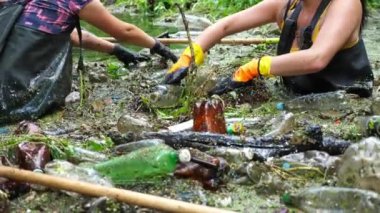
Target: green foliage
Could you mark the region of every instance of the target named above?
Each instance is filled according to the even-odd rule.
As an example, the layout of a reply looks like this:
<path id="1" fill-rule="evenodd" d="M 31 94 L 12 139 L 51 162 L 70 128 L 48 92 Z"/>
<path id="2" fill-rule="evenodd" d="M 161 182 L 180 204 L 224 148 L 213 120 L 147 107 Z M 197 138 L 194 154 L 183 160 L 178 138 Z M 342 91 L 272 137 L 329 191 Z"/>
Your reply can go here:
<path id="1" fill-rule="evenodd" d="M 92 151 L 101 152 L 105 151 L 113 147 L 114 144 L 113 143 L 112 139 L 108 137 L 102 136 L 103 138 L 103 140 L 88 140 L 84 142 L 83 146 L 84 148 Z"/>
<path id="2" fill-rule="evenodd" d="M 36 142 L 45 143 L 50 149 L 53 158 L 56 159 L 66 159 L 70 156 L 71 156 L 73 151 L 69 148 L 71 143 L 68 139 L 51 137 L 46 136 L 34 135 L 22 135 L 20 136 L 13 136 L 3 137 L 1 138 L 0 151 L 10 150 L 11 149 L 15 147 L 20 143 L 27 141 L 32 142 Z"/>
<path id="3" fill-rule="evenodd" d="M 256 4 L 262 0 L 201 0 L 203 1 L 199 1 L 194 5 L 194 9 L 200 12 L 206 12 L 211 15 L 215 17 L 223 17 L 231 14 L 248 8 Z"/>
<path id="4" fill-rule="evenodd" d="M 375 8 L 380 8 L 380 0 L 367 0 L 369 6 Z"/>
<path id="5" fill-rule="evenodd" d="M 135 0 L 118 0 L 117 3 L 119 4 L 134 5 L 139 9 L 143 11 L 157 15 L 164 13 L 172 12 L 177 13 L 178 11 L 174 4 L 177 3 L 182 6 L 185 10 L 194 9 L 195 11 L 207 13 L 215 17 L 220 17 L 225 16 L 230 14 L 247 8 L 256 4 L 262 0 L 163 0 L 159 1 Z"/>
<path id="6" fill-rule="evenodd" d="M 110 78 L 114 79 L 118 79 L 122 76 L 126 74 L 125 69 L 118 63 L 114 62 L 110 62 L 108 63 L 107 64 L 107 73 Z"/>

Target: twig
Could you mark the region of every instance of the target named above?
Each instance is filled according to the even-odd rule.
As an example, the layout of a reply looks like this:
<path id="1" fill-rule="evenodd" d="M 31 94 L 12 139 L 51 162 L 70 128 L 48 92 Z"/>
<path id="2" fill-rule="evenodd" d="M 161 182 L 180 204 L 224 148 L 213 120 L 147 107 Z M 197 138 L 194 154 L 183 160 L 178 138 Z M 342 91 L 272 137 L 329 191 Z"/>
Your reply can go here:
<path id="1" fill-rule="evenodd" d="M 176 7 L 177 6 L 182 17 L 183 22 L 187 36 L 188 42 L 189 48 L 190 46 L 191 56 L 191 62 L 189 70 L 190 74 L 191 74 L 193 66 L 195 60 L 195 56 L 194 51 L 192 44 L 191 36 L 189 31 L 188 22 L 183 11 L 181 7 L 178 3 L 175 3 Z"/>

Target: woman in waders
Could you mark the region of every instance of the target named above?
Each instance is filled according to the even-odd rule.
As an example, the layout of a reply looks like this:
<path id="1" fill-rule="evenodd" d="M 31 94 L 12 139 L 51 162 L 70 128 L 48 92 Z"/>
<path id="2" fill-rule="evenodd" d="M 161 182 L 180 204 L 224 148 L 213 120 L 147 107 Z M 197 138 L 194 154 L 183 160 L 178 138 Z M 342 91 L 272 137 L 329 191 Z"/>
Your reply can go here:
<path id="1" fill-rule="evenodd" d="M 72 62 L 70 33 L 77 27 L 78 32 L 82 32 L 79 26 L 79 20 L 83 20 L 121 41 L 150 49 L 150 53 L 159 55 L 174 62 L 177 60 L 176 56 L 164 45 L 134 25 L 121 21 L 108 12 L 99 0 L 0 0 L 0 124 L 23 119 L 31 119 L 39 117 L 54 106 L 63 104 L 66 96 L 71 89 Z M 117 45 L 110 53 L 121 58 L 125 52 Z M 137 55 L 128 56 L 132 62 L 137 59 Z"/>
<path id="2" fill-rule="evenodd" d="M 281 35 L 276 56 L 266 56 L 253 60 L 237 69 L 231 76 L 219 82 L 215 88 L 211 90 L 209 94 L 221 94 L 239 87 L 250 85 L 251 80 L 257 77 L 281 76 L 285 85 L 296 93 L 303 94 L 325 92 L 337 90 L 345 90 L 351 93 L 355 93 L 363 97 L 368 97 L 372 94 L 373 75 L 361 35 L 361 32 L 366 14 L 366 0 L 265 0 L 252 7 L 222 19 L 204 31 L 193 44 L 196 65 L 203 64 L 204 54 L 221 39 L 226 36 L 273 22 L 277 23 L 281 30 Z M 191 54 L 189 46 L 183 53 L 177 63 L 173 65 L 166 75 L 165 83 L 174 84 L 179 83 L 182 78 L 186 76 L 190 61 Z"/>

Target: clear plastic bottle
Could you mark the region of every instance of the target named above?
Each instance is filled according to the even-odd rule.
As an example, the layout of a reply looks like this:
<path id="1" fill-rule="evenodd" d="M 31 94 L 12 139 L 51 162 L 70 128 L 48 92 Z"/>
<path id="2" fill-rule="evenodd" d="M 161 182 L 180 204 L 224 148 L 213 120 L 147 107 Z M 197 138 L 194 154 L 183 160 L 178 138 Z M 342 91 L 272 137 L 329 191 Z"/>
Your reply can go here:
<path id="1" fill-rule="evenodd" d="M 351 188 L 329 187 L 319 187 L 317 188 L 310 188 L 303 191 L 298 194 L 294 195 L 286 194 L 282 196 L 282 200 L 286 205 L 291 206 L 297 208 L 306 212 L 380 212 L 380 197 L 378 193 L 371 191 L 364 190 Z"/>

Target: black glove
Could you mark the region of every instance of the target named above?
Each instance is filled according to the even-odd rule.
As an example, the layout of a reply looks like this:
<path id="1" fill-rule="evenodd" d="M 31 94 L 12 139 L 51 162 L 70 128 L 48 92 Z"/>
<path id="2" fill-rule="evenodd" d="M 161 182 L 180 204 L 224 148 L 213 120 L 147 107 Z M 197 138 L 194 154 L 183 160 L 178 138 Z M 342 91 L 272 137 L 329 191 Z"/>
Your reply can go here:
<path id="1" fill-rule="evenodd" d="M 171 52 L 169 48 L 156 39 L 155 40 L 156 42 L 154 46 L 150 49 L 150 53 L 153 54 L 157 54 L 161 56 L 167 60 L 169 60 L 169 59 L 174 63 L 178 60 L 177 56 L 176 56 Z"/>
<path id="2" fill-rule="evenodd" d="M 127 66 L 131 63 L 136 64 L 139 62 L 150 60 L 149 56 L 137 53 L 130 51 L 124 47 L 118 44 L 116 44 L 110 54 L 115 56 Z"/>
<path id="3" fill-rule="evenodd" d="M 227 77 L 222 80 L 217 82 L 216 86 L 208 92 L 209 97 L 210 96 L 215 95 L 213 94 L 220 95 L 229 92 L 235 89 L 252 85 L 252 81 L 245 82 L 241 82 L 235 81 L 230 77 Z"/>

